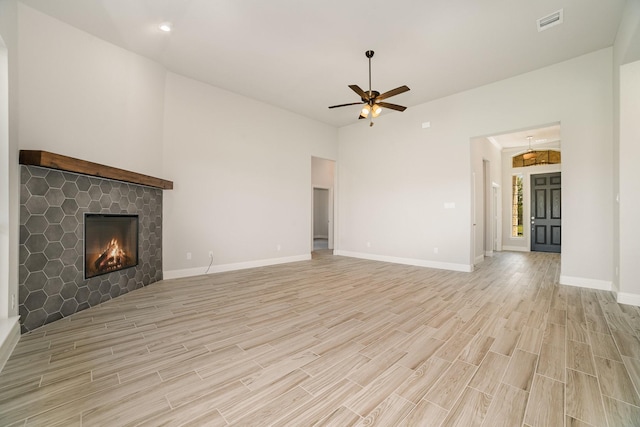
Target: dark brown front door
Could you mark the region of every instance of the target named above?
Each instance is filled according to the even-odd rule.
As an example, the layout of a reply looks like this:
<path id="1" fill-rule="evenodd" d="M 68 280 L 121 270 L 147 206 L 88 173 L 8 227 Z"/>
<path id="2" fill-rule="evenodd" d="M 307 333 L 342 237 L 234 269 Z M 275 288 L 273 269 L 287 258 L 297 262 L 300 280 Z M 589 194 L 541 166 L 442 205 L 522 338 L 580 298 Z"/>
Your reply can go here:
<path id="1" fill-rule="evenodd" d="M 554 252 L 561 253 L 561 172 L 556 173 L 533 175 L 531 177 L 531 251 Z"/>

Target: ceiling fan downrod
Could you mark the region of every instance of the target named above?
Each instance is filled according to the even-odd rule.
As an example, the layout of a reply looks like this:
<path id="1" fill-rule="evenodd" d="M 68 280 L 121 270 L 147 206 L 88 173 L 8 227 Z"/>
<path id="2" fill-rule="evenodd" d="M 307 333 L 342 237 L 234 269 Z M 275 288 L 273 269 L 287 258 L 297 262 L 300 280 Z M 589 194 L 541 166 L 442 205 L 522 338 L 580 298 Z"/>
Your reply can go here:
<path id="1" fill-rule="evenodd" d="M 374 55 L 375 52 L 373 50 L 369 50 L 365 52 L 366 57 L 368 58 L 369 64 L 369 102 L 372 107 L 372 101 L 371 103 L 372 93 L 371 70 L 371 59 Z"/>
<path id="2" fill-rule="evenodd" d="M 372 94 L 371 68 L 371 59 L 374 55 L 375 52 L 373 50 L 369 50 L 365 52 L 365 54 L 368 59 L 369 63 L 369 98 L 368 103 L 371 108 L 373 108 L 374 102 L 374 100 Z M 374 126 L 373 117 L 373 113 L 370 117 L 370 127 Z"/>

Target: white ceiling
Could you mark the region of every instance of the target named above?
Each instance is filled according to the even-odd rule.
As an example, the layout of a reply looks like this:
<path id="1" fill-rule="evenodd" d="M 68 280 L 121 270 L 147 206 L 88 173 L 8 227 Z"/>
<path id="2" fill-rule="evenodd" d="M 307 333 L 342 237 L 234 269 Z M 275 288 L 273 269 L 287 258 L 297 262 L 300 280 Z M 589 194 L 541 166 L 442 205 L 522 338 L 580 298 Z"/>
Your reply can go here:
<path id="1" fill-rule="evenodd" d="M 325 0 L 321 1 L 275 0 L 21 0 L 26 4 L 107 41 L 155 60 L 174 72 L 337 126 L 355 123 L 359 106 L 328 110 L 329 105 L 360 101 L 347 85 L 356 84 L 366 90 L 368 85 L 368 65 L 364 51 L 375 50 L 372 66 L 373 89 L 383 92 L 404 84 L 412 90 L 387 100 L 409 107 L 536 69 L 613 45 L 625 0 Z M 542 32 L 537 32 L 536 19 L 564 8 L 564 23 Z M 158 25 L 165 20 L 173 23 L 173 30 L 170 34 L 160 32 Z M 403 114 L 387 110 L 382 114 Z"/>
<path id="2" fill-rule="evenodd" d="M 487 137 L 502 149 L 504 149 L 528 147 L 529 143 L 528 137 L 531 136 L 531 146 L 534 148 L 560 148 L 561 142 L 561 127 L 559 123 L 551 125 L 532 129 L 521 130 L 499 135 L 495 135 Z"/>

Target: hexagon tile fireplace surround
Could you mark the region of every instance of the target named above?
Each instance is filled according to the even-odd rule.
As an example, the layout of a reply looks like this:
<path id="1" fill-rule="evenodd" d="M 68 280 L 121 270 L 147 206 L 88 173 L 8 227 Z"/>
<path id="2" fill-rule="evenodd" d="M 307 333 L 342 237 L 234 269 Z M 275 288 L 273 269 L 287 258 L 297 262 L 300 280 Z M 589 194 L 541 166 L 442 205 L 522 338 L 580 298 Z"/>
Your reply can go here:
<path id="1" fill-rule="evenodd" d="M 20 152 L 21 173 L 20 200 L 19 295 L 19 312 L 22 333 L 26 332 L 162 279 L 162 190 L 173 188 L 173 182 L 43 151 L 24 150 Z M 138 264 L 132 267 L 85 279 L 84 222 L 86 214 L 122 214 L 138 216 Z"/>

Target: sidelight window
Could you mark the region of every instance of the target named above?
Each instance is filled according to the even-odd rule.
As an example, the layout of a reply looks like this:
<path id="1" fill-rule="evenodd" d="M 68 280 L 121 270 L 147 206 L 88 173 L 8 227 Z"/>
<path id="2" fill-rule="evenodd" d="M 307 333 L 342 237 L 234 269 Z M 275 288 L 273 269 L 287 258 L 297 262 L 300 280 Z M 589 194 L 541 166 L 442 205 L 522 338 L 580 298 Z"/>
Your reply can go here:
<path id="1" fill-rule="evenodd" d="M 511 237 L 523 237 L 523 176 L 521 174 L 512 176 L 512 228 Z"/>

